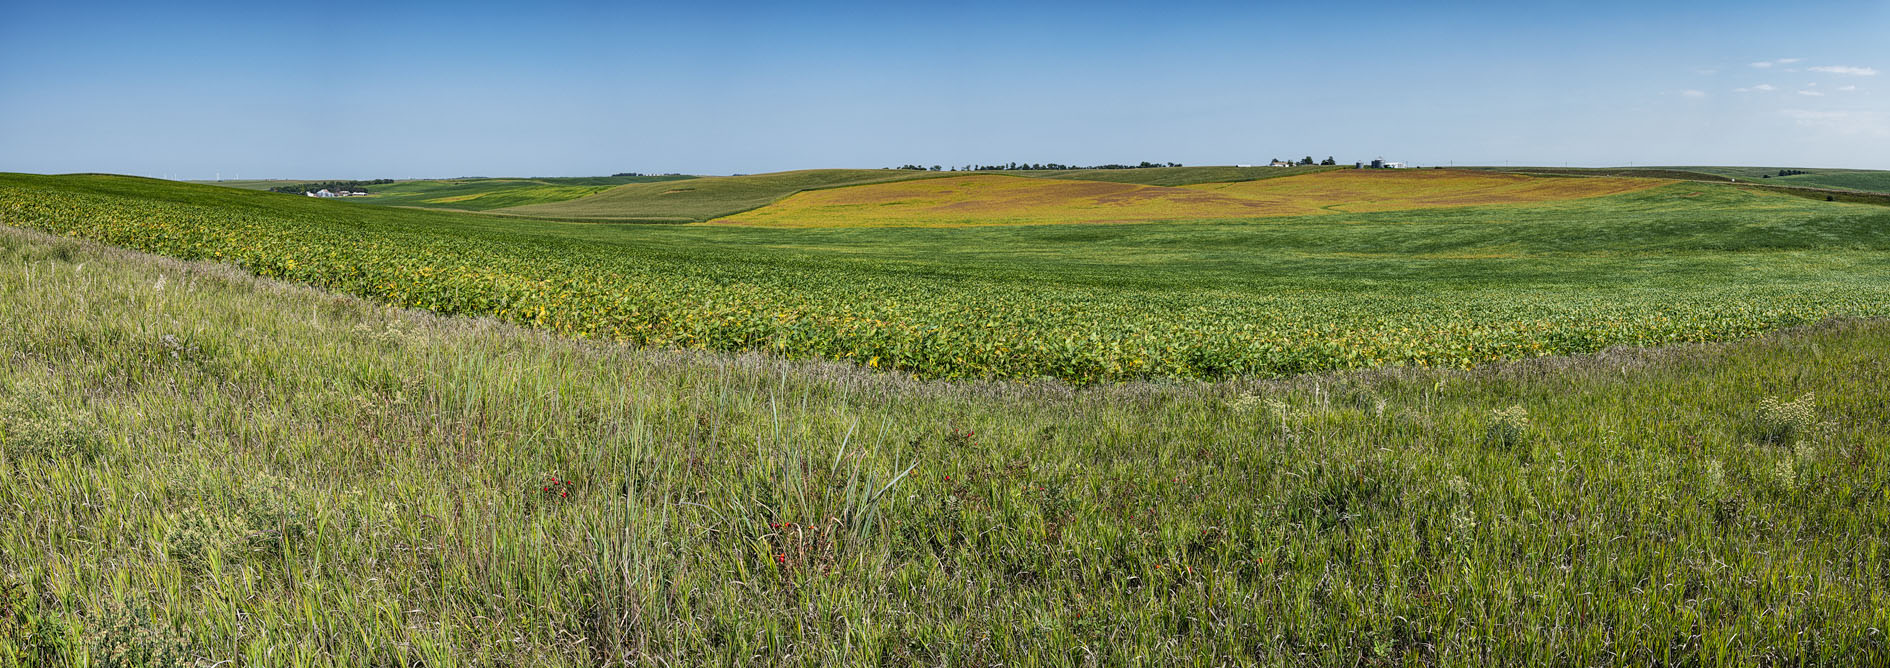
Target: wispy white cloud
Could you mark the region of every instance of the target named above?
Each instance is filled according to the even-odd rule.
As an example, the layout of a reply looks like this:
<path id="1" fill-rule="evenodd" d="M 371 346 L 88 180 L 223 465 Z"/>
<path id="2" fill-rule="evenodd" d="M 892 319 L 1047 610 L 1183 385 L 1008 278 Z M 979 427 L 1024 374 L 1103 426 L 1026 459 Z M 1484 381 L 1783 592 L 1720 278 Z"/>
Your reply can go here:
<path id="1" fill-rule="evenodd" d="M 1845 135 L 1857 135 L 1881 138 L 1890 138 L 1890 113 L 1869 111 L 1827 111 L 1796 109 L 1788 109 L 1779 113 L 1793 120 L 1799 126 L 1827 131 Z"/>
<path id="2" fill-rule="evenodd" d="M 1770 68 L 1779 65 L 1785 65 L 1802 62 L 1803 58 L 1781 58 L 1768 61 L 1761 61 L 1750 63 L 1750 67 L 1759 68 Z"/>
<path id="3" fill-rule="evenodd" d="M 1734 92 L 1740 93 L 1761 92 L 1767 92 L 1775 90 L 1775 87 L 1769 84 L 1759 84 L 1754 86 L 1734 89 Z"/>
<path id="4" fill-rule="evenodd" d="M 1850 91 L 1855 91 L 1859 88 L 1855 85 L 1847 85 L 1837 88 L 1837 90 L 1849 92 Z"/>
<path id="5" fill-rule="evenodd" d="M 1707 96 L 1706 92 L 1694 89 L 1680 90 L 1679 94 L 1684 97 L 1691 98 L 1703 98 Z"/>
<path id="6" fill-rule="evenodd" d="M 1879 72 L 1872 67 L 1847 66 L 1816 66 L 1807 68 L 1812 71 L 1826 73 L 1856 76 L 1875 76 Z"/>
<path id="7" fill-rule="evenodd" d="M 1702 75 L 1707 76 L 1716 75 L 1720 70 L 1713 68 L 1704 68 L 1696 70 L 1696 73 Z"/>
<path id="8" fill-rule="evenodd" d="M 1823 92 L 1811 90 L 1798 90 L 1797 94 L 1805 96 L 1809 96 L 1820 97 L 1825 95 Z"/>

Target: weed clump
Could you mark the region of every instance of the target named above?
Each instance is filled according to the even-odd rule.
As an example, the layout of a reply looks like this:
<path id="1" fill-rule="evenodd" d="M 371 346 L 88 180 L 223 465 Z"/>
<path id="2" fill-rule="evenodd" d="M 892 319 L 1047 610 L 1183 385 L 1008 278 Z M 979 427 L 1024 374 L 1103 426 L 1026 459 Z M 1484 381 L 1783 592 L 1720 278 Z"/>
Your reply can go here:
<path id="1" fill-rule="evenodd" d="M 188 638 L 162 620 L 154 618 L 147 610 L 130 608 L 115 602 L 102 617 L 90 636 L 88 643 L 93 666 L 100 668 L 185 668 L 195 666 L 195 648 Z"/>
<path id="2" fill-rule="evenodd" d="M 1527 410 L 1517 404 L 1508 408 L 1493 410 L 1487 436 L 1488 440 L 1493 446 L 1504 449 L 1513 449 L 1527 442 L 1531 425 Z"/>
<path id="3" fill-rule="evenodd" d="M 1764 444 L 1777 445 L 1812 437 L 1820 427 L 1817 417 L 1814 394 L 1808 393 L 1793 401 L 1784 401 L 1775 396 L 1769 396 L 1761 400 L 1753 413 L 1751 428 L 1755 439 Z"/>
<path id="4" fill-rule="evenodd" d="M 310 517 L 297 500 L 294 484 L 284 477 L 270 473 L 264 473 L 247 480 L 242 490 L 244 537 L 244 544 L 252 554 L 279 555 L 290 545 L 302 539 L 310 530 Z"/>
<path id="5" fill-rule="evenodd" d="M 182 512 L 166 541 L 166 552 L 186 573 L 201 573 L 208 569 L 211 562 L 235 547 L 235 538 L 246 533 L 229 520 L 211 515 L 193 507 Z"/>
<path id="6" fill-rule="evenodd" d="M 37 600 L 30 596 L 22 584 L 9 580 L 0 580 L 0 666 L 40 666 L 63 665 L 61 657 L 69 653 L 73 643 L 72 636 L 66 624 L 54 616 L 40 611 Z"/>
<path id="7" fill-rule="evenodd" d="M 65 414 L 56 414 L 42 408 L 18 409 L 0 406 L 0 453 L 9 458 L 39 458 L 51 460 L 71 460 L 90 461 L 104 450 L 104 438 L 97 428 Z M 43 399 L 29 405 L 45 406 Z"/>

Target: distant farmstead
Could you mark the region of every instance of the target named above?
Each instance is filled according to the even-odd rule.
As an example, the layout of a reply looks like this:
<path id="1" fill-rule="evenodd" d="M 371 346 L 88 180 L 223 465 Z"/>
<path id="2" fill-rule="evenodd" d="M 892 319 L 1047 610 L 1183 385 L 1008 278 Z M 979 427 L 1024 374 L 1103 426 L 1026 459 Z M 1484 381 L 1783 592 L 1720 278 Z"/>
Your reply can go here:
<path id="1" fill-rule="evenodd" d="M 327 198 L 367 196 L 369 193 L 365 191 L 351 191 L 347 190 L 333 191 L 326 189 L 304 193 L 310 197 Z"/>
<path id="2" fill-rule="evenodd" d="M 1407 168 L 1407 163 L 1399 161 L 1386 161 L 1381 158 L 1372 160 L 1369 164 L 1361 162 L 1355 164 L 1355 168 L 1364 169 L 1400 169 Z"/>

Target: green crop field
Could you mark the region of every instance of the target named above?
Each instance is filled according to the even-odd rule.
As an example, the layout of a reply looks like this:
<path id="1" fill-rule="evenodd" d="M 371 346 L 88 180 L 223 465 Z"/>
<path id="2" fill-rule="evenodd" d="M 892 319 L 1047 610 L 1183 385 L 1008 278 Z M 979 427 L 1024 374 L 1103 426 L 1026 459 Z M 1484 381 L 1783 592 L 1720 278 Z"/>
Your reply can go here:
<path id="1" fill-rule="evenodd" d="M 1748 283 L 1774 300 L 1848 285 L 1864 298 L 1883 285 L 1882 219 L 1877 211 L 1690 185 L 1611 204 L 1604 219 L 1480 212 L 1261 225 L 899 231 L 913 248 L 856 229 L 807 237 L 757 230 L 642 228 L 622 237 L 573 226 L 499 237 L 516 220 L 374 207 L 120 178 L 5 176 L 0 220 L 220 261 L 186 262 L 6 227 L 0 234 L 0 666 L 1188 665 L 1374 666 L 1599 665 L 1875 666 L 1890 663 L 1889 585 L 1890 324 L 1843 319 L 1737 341 L 1446 369 L 1390 369 L 1287 379 L 1109 385 L 921 381 L 844 365 L 615 346 L 472 318 L 442 317 L 254 276 L 232 265 L 355 289 L 315 247 L 358 260 L 363 238 L 425 252 L 448 229 L 481 260 L 598 244 L 654 259 L 652 248 L 733 245 L 733 253 L 663 256 L 671 269 L 712 262 L 724 273 L 681 276 L 702 302 L 753 294 L 736 281 L 873 257 L 846 270 L 944 286 L 946 304 L 968 286 L 1065 284 L 1089 294 L 1231 300 L 1320 285 L 1455 306 L 1439 316 L 1471 323 L 1517 307 L 1491 297 L 1624 301 L 1662 318 L 1688 313 L 1651 307 L 1721 282 Z M 596 275 L 618 270 L 549 255 L 556 270 Z M 1065 256 L 1026 275 L 1002 267 Z M 631 290 L 660 285 L 668 273 L 648 271 Z M 1727 291 L 1728 320 L 1750 316 Z"/>
<path id="2" fill-rule="evenodd" d="M 1890 315 L 1890 208 L 1816 201 L 1707 183 L 1676 183 L 1610 196 L 1529 204 L 1178 223 L 938 229 L 600 225 L 387 208 L 120 177 L 0 176 L 0 217 L 11 224 L 193 259 L 214 259 L 348 293 L 447 313 L 486 315 L 579 337 L 693 349 L 767 352 L 794 359 L 825 358 L 934 378 L 1052 378 L 1075 381 L 1282 375 L 1385 366 L 1469 367 L 1501 360 L 1598 351 L 1608 347 L 1731 339 L 1838 316 Z"/>
<path id="3" fill-rule="evenodd" d="M 558 202 L 576 199 L 602 192 L 630 183 L 659 183 L 689 180 L 694 177 L 680 176 L 643 176 L 639 177 L 621 177 L 502 179 L 494 178 L 399 181 L 395 183 L 368 187 L 371 196 L 345 199 L 350 202 L 359 203 L 482 211 L 507 207 Z"/>
<path id="4" fill-rule="evenodd" d="M 696 177 L 677 175 L 653 175 L 649 176 L 500 178 L 421 179 L 397 181 L 393 183 L 360 186 L 372 194 L 366 197 L 344 198 L 347 202 L 402 206 L 479 211 L 532 204 L 541 204 L 575 199 L 605 191 L 617 186 L 634 183 L 653 183 L 686 180 Z M 325 183 L 325 180 L 225 180 L 221 181 L 197 181 L 192 183 L 256 190 L 310 183 Z"/>

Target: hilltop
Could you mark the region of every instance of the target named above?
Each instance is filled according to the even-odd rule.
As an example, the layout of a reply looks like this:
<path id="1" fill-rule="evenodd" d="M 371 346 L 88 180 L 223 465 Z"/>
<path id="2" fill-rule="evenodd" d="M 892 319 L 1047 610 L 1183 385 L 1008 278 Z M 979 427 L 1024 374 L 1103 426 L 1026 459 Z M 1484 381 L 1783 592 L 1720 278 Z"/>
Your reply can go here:
<path id="1" fill-rule="evenodd" d="M 501 213 L 545 218 L 618 222 L 699 222 L 767 205 L 794 193 L 809 190 L 905 180 L 935 178 L 952 173 L 903 170 L 846 169 L 817 169 L 750 175 L 698 178 L 685 183 L 643 183 L 620 186 L 582 198 L 553 203 L 506 208 Z"/>
<path id="2" fill-rule="evenodd" d="M 1049 178 L 1032 179 L 983 173 L 800 192 L 764 207 L 714 220 L 729 223 L 798 226 L 945 226 L 1254 219 L 1266 217 L 1546 202 L 1619 194 L 1670 183 L 1664 180 L 1621 178 L 1561 179 L 1466 171 L 1324 169 L 1223 183 L 1195 183 L 1178 187 Z"/>

